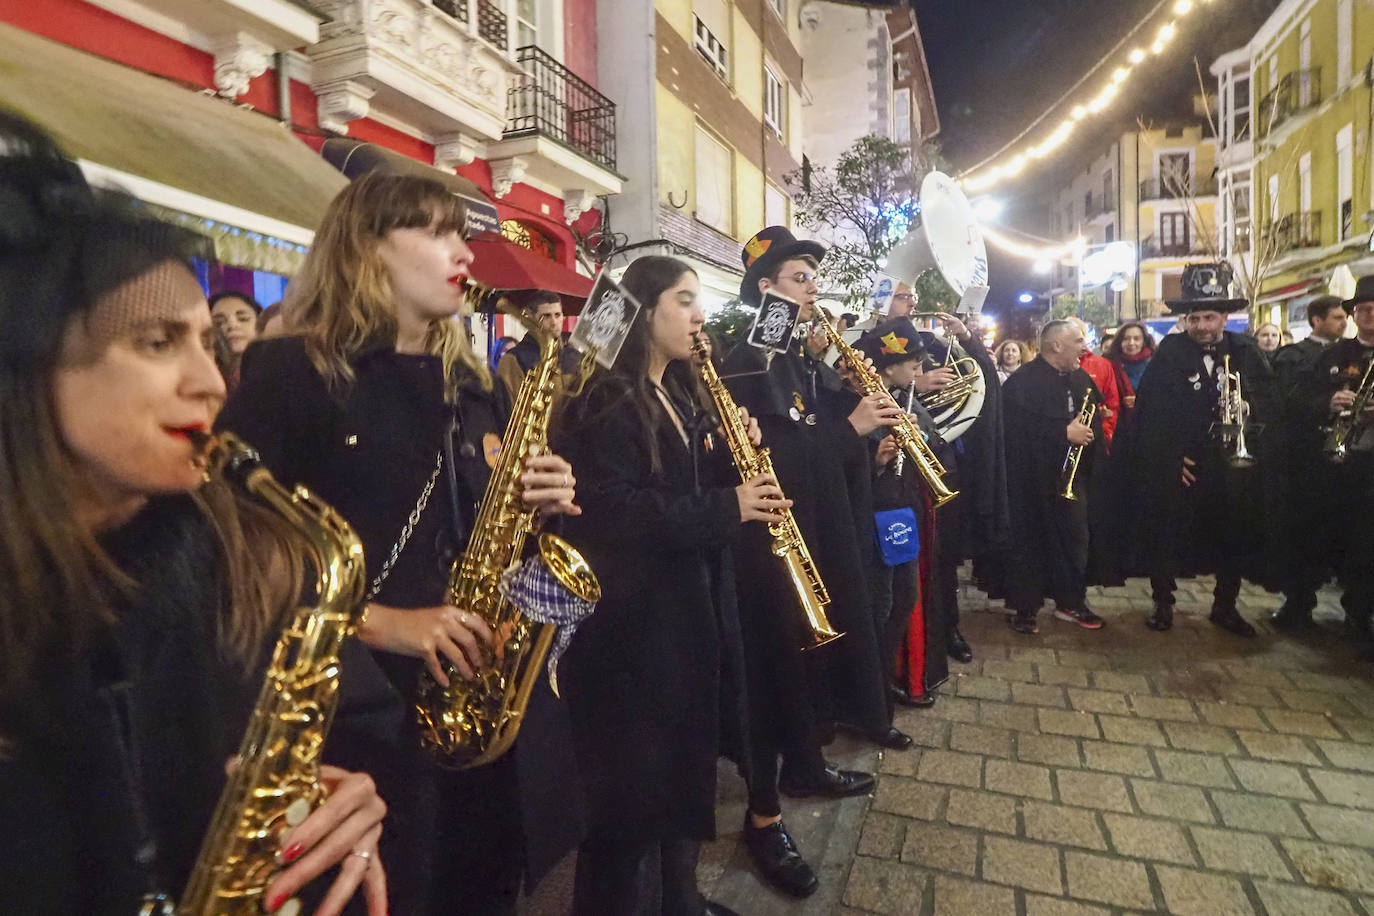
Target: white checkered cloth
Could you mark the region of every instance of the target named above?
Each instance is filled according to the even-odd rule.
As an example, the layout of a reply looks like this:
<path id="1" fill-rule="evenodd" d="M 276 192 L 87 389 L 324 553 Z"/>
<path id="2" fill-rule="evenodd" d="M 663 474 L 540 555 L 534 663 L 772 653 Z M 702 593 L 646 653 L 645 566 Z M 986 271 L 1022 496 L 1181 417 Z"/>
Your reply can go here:
<path id="1" fill-rule="evenodd" d="M 595 602 L 584 600 L 564 587 L 549 570 L 540 556 L 536 555 L 514 565 L 502 574 L 499 587 L 501 594 L 526 616 L 539 623 L 554 624 L 558 627 L 547 663 L 550 685 L 555 695 L 559 696 L 557 677 L 558 662 L 570 643 L 580 623 L 595 611 Z"/>

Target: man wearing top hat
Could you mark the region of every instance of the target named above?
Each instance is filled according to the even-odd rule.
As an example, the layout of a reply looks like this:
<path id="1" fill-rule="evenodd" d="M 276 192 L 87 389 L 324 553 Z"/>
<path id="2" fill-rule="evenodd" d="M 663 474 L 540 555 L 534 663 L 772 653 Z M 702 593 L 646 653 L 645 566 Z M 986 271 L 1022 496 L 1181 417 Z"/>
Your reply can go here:
<path id="1" fill-rule="evenodd" d="M 766 880 L 793 896 L 809 896 L 819 883 L 782 823 L 778 791 L 793 797 L 839 797 L 867 793 L 875 782 L 870 774 L 834 769 L 820 753 L 828 721 L 837 717 L 858 727 L 880 745 L 899 750 L 910 746 L 911 739 L 892 727 L 869 592 L 863 575 L 865 551 L 873 549 L 871 509 L 857 506 L 844 464 L 871 431 L 897 421 L 901 412 L 890 400 L 867 396 L 843 416 L 827 393 L 823 374 L 834 371 L 805 355 L 799 341 L 767 361 L 762 351 L 742 342 L 724 358 L 721 375 L 737 402 L 757 418 L 780 485 L 794 502 L 792 512 L 833 600 L 827 614 L 844 637 L 803 657 L 800 610 L 764 532 L 746 536 L 737 553 L 737 584 L 746 658 L 750 709 L 749 802 L 744 828 L 745 843 Z M 741 300 L 756 305 L 768 290 L 799 303 L 801 322 L 811 322 L 819 289 L 815 277 L 826 248 L 813 241 L 797 240 L 786 228 L 774 226 L 762 230 L 744 245 Z M 866 542 L 858 532 L 867 513 Z"/>
<path id="2" fill-rule="evenodd" d="M 1374 412 L 1364 410 L 1349 438 L 1349 453 L 1342 462 L 1324 461 L 1327 476 L 1322 481 L 1339 507 L 1339 515 L 1323 521 L 1335 540 L 1329 555 L 1343 589 L 1342 603 L 1350 636 L 1367 651 L 1372 640 L 1370 624 L 1374 609 L 1374 525 Z M 1323 437 L 1328 426 L 1351 410 L 1374 353 L 1374 275 L 1359 279 L 1354 296 L 1341 304 L 1356 326 L 1356 337 L 1337 340 L 1322 351 L 1313 367 L 1307 399 L 1307 426 Z"/>
<path id="3" fill-rule="evenodd" d="M 1229 296 L 1231 269 L 1227 263 L 1186 265 L 1182 279 L 1183 297 L 1167 303 L 1173 313 L 1183 315 L 1184 332 L 1164 337 L 1142 382 L 1122 450 L 1130 464 L 1127 482 L 1131 505 L 1141 506 L 1141 523 L 1130 531 L 1131 542 L 1122 546 L 1134 569 L 1150 576 L 1155 607 L 1145 625 L 1159 632 L 1173 627 L 1175 577 L 1215 573 L 1216 583 L 1210 621 L 1224 630 L 1250 638 L 1256 631 L 1239 613 L 1236 603 L 1242 576 L 1268 586 L 1274 572 L 1271 540 L 1278 526 L 1272 515 L 1278 503 L 1270 487 L 1282 478 L 1276 451 L 1260 428 L 1279 419 L 1273 376 L 1255 344 L 1246 336 L 1225 330 L 1226 315 L 1247 306 L 1247 300 Z M 1235 445 L 1220 436 L 1220 384 L 1228 356 L 1232 373 L 1239 373 L 1242 393 L 1250 408 L 1246 446 L 1259 457 L 1256 465 L 1245 467 L 1232 466 Z"/>

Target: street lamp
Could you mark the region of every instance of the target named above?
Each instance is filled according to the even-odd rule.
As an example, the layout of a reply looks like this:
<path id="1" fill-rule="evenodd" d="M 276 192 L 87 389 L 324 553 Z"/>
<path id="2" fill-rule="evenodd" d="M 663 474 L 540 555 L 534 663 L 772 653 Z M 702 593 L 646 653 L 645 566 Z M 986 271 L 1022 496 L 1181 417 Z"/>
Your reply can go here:
<path id="1" fill-rule="evenodd" d="M 1024 305 L 1034 302 L 1036 297 L 1031 292 L 1022 292 L 1018 297 L 1018 302 Z"/>
<path id="2" fill-rule="evenodd" d="M 1085 246 L 1077 267 L 1078 295 L 1077 305 L 1080 319 L 1083 311 L 1083 291 L 1085 287 L 1109 286 L 1115 291 L 1125 290 L 1130 278 L 1134 277 L 1137 267 L 1136 245 L 1124 240 Z"/>

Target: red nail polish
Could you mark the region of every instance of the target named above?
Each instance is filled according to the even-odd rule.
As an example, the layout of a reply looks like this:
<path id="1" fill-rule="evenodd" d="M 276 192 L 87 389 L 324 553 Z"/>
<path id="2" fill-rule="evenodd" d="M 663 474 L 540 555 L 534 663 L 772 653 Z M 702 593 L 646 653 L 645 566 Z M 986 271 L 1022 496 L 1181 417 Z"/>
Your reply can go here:
<path id="1" fill-rule="evenodd" d="M 266 907 L 266 912 L 270 913 L 274 913 L 283 905 L 287 898 L 286 894 L 279 894 L 268 900 Z"/>
<path id="2" fill-rule="evenodd" d="M 283 851 L 282 858 L 284 863 L 290 863 L 294 861 L 301 855 L 304 850 L 303 844 L 298 842 L 290 845 Z"/>

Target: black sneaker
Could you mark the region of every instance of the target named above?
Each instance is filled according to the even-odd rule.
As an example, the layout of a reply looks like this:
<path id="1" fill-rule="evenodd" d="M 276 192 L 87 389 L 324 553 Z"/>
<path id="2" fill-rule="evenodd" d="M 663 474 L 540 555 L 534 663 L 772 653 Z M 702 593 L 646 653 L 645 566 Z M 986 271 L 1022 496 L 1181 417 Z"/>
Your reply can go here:
<path id="1" fill-rule="evenodd" d="M 1214 606 L 1209 617 L 1210 622 L 1222 629 L 1240 636 L 1252 639 L 1256 634 L 1254 627 L 1245 620 L 1234 606 Z"/>
<path id="2" fill-rule="evenodd" d="M 1009 618 L 1009 623 L 1012 629 L 1019 633 L 1030 635 L 1038 634 L 1039 630 L 1035 614 L 1023 614 L 1018 612 L 1013 617 Z"/>
<path id="3" fill-rule="evenodd" d="M 1173 623 L 1174 607 L 1172 603 L 1165 604 L 1156 602 L 1151 616 L 1146 619 L 1145 624 L 1150 629 L 1163 632 L 1171 629 Z"/>
<path id="4" fill-rule="evenodd" d="M 788 894 L 797 898 L 807 897 L 814 893 L 819 885 L 816 875 L 801 855 L 796 845 L 781 820 L 764 827 L 754 827 L 746 810 L 743 831 L 744 842 L 761 874 L 768 883 Z"/>
<path id="5" fill-rule="evenodd" d="M 1272 625 L 1279 629 L 1292 632 L 1304 631 L 1313 629 L 1315 625 L 1312 614 L 1313 609 L 1309 605 L 1292 603 L 1285 601 L 1283 605 L 1269 617 Z"/>
<path id="6" fill-rule="evenodd" d="M 1105 621 L 1085 606 L 1080 609 L 1074 610 L 1057 607 L 1053 614 L 1057 619 L 1076 624 L 1084 629 L 1095 630 L 1103 628 Z"/>

